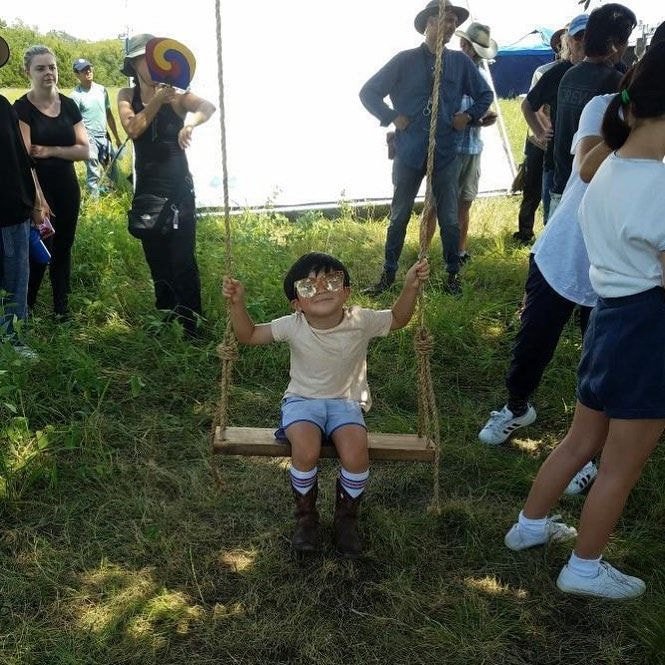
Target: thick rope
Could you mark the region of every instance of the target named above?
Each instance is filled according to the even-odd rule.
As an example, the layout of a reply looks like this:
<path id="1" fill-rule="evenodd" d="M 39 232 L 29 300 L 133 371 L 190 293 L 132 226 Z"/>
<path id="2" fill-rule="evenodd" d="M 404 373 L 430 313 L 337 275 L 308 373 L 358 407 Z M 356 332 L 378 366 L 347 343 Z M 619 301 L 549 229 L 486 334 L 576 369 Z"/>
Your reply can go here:
<path id="1" fill-rule="evenodd" d="M 434 343 L 433 338 L 425 323 L 424 302 L 421 289 L 417 302 L 417 316 L 418 324 L 415 336 L 418 378 L 418 434 L 434 446 L 433 495 L 430 510 L 440 513 L 440 439 L 439 416 L 432 381 L 430 360 Z M 446 0 L 439 0 L 439 10 L 434 80 L 432 92 L 429 142 L 427 159 L 425 208 L 421 219 L 419 259 L 427 257 L 431 239 L 434 233 L 436 216 L 434 212 L 432 185 L 435 151 L 435 140 L 439 103 L 439 93 L 443 61 L 443 41 Z M 232 275 L 232 250 L 228 182 L 225 111 L 220 0 L 215 1 L 220 122 L 223 180 L 225 240 L 225 274 Z M 238 356 L 237 341 L 228 318 L 223 342 L 217 348 L 222 364 L 219 403 L 212 422 L 211 439 L 214 443 L 217 427 L 223 432 L 228 424 L 228 408 L 233 366 Z M 222 486 L 222 479 L 214 462 L 212 468 L 217 484 Z"/>
<path id="2" fill-rule="evenodd" d="M 217 50 L 218 80 L 219 94 L 218 98 L 221 139 L 222 179 L 223 186 L 224 208 L 225 250 L 224 272 L 227 276 L 233 274 L 232 239 L 231 231 L 228 180 L 225 107 L 221 14 L 220 0 L 215 0 L 215 7 Z M 213 418 L 211 430 L 211 446 L 214 442 L 217 428 L 223 433 L 228 424 L 229 399 L 233 367 L 238 355 L 238 347 L 228 315 L 223 341 L 216 349 L 221 360 L 220 398 Z M 217 484 L 221 486 L 222 482 L 221 476 L 214 460 L 211 465 Z"/>
<path id="3" fill-rule="evenodd" d="M 431 359 L 434 343 L 433 337 L 426 324 L 423 293 L 421 288 L 417 302 L 417 327 L 414 341 L 417 358 L 418 384 L 418 434 L 434 447 L 433 476 L 433 493 L 430 511 L 440 513 L 440 451 L 441 447 L 439 417 L 431 372 Z M 436 225 L 436 214 L 433 197 L 433 176 L 435 159 L 436 139 L 441 79 L 443 67 L 444 29 L 446 0 L 439 0 L 438 23 L 435 57 L 434 78 L 430 107 L 431 111 L 426 173 L 426 190 L 424 207 L 421 219 L 419 237 L 419 259 L 427 258 L 430 244 Z"/>

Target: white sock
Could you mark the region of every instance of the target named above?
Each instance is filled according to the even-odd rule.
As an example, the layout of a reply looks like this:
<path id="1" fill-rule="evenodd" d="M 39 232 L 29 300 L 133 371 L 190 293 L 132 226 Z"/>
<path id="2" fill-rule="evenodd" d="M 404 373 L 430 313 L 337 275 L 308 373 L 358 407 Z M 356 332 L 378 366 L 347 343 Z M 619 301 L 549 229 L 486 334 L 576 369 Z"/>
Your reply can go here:
<path id="1" fill-rule="evenodd" d="M 341 467 L 339 476 L 342 487 L 349 496 L 356 499 L 365 489 L 369 476 L 369 468 L 365 472 L 357 473 L 352 473 Z"/>
<path id="2" fill-rule="evenodd" d="M 547 518 L 531 519 L 524 516 L 523 511 L 520 511 L 518 518 L 518 522 L 522 530 L 527 534 L 535 536 L 542 536 L 544 533 L 546 528 Z"/>
<path id="3" fill-rule="evenodd" d="M 316 465 L 312 470 L 306 471 L 301 471 L 291 465 L 289 472 L 292 486 L 296 491 L 302 495 L 306 494 L 315 486 L 318 472 L 318 468 Z"/>
<path id="4" fill-rule="evenodd" d="M 577 556 L 573 550 L 567 565 L 570 571 L 581 577 L 590 578 L 596 577 L 599 573 L 602 556 L 594 559 L 584 559 Z"/>

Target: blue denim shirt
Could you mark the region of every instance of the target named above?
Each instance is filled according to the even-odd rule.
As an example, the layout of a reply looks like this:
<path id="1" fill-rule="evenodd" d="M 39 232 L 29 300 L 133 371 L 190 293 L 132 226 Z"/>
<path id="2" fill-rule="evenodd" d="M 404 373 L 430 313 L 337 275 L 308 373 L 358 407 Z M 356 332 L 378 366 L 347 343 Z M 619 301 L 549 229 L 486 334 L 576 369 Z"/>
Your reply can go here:
<path id="1" fill-rule="evenodd" d="M 462 133 L 462 139 L 458 146 L 458 154 L 469 155 L 478 155 L 482 153 L 483 146 L 483 142 L 481 138 L 481 126 L 474 123 L 469 123 Z M 473 100 L 469 95 L 463 95 L 460 112 L 466 112 L 473 104 Z M 487 81 L 485 70 L 484 71 L 478 63 L 477 67 L 483 78 Z"/>
<path id="2" fill-rule="evenodd" d="M 462 133 L 462 138 L 458 145 L 457 152 L 461 155 L 477 155 L 481 154 L 483 146 L 480 130 L 480 126 L 469 123 Z M 466 112 L 469 107 L 473 104 L 473 99 L 467 95 L 463 95 L 462 104 L 460 108 L 460 112 Z"/>
<path id="3" fill-rule="evenodd" d="M 408 166 L 415 169 L 424 168 L 427 152 L 430 118 L 428 111 L 433 82 L 435 56 L 423 43 L 420 47 L 398 53 L 363 86 L 360 92 L 360 99 L 369 112 L 379 119 L 382 126 L 387 126 L 400 114 L 408 117 L 411 123 L 404 131 L 396 131 L 395 140 L 396 156 Z M 475 120 L 484 115 L 493 100 L 493 93 L 473 62 L 468 56 L 460 51 L 444 49 L 443 64 L 436 138 L 435 168 L 442 168 L 456 157 L 458 146 L 462 138 L 462 132 L 455 131 L 452 125 L 452 117 L 460 108 L 463 95 L 471 96 L 475 102 L 465 111 Z M 384 101 L 386 97 L 390 98 L 392 108 Z"/>

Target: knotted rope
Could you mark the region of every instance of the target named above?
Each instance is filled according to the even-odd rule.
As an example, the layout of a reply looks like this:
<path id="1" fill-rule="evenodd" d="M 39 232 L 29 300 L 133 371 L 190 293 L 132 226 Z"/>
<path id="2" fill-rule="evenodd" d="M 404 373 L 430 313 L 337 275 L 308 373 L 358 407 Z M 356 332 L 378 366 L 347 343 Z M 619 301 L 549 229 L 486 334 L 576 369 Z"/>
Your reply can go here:
<path id="1" fill-rule="evenodd" d="M 417 360 L 418 404 L 418 435 L 425 438 L 434 449 L 433 474 L 433 493 L 430 511 L 440 513 L 440 454 L 441 443 L 439 419 L 431 372 L 431 357 L 434 346 L 434 339 L 426 324 L 423 292 L 421 287 L 416 306 L 417 324 L 414 339 Z M 439 95 L 443 65 L 444 32 L 446 0 L 439 0 L 434 76 L 430 106 L 431 110 L 426 172 L 426 190 L 424 206 L 419 229 L 419 259 L 427 258 L 430 244 L 436 225 L 436 215 L 433 193 L 433 179 L 436 145 L 436 132 L 438 119 Z"/>
<path id="2" fill-rule="evenodd" d="M 225 240 L 224 274 L 233 275 L 232 236 L 231 231 L 229 197 L 226 132 L 225 103 L 221 11 L 220 0 L 215 0 L 216 35 L 217 39 L 217 57 L 219 94 L 218 99 L 221 140 L 220 144 L 221 150 Z M 238 345 L 231 324 L 230 317 L 227 317 L 226 327 L 222 343 L 216 349 L 221 362 L 220 398 L 213 418 L 211 432 L 211 443 L 214 443 L 217 428 L 223 433 L 228 424 L 229 397 L 234 364 L 238 357 Z M 222 486 L 222 478 L 214 461 L 212 465 L 213 473 L 218 485 Z"/>
<path id="3" fill-rule="evenodd" d="M 421 288 L 416 303 L 417 323 L 414 342 L 417 357 L 418 405 L 418 435 L 426 439 L 434 449 L 433 494 L 430 510 L 440 512 L 440 436 L 439 417 L 432 380 L 430 358 L 433 352 L 434 340 L 425 322 L 424 299 Z M 432 93 L 428 152 L 427 157 L 425 203 L 420 225 L 419 258 L 426 258 L 436 225 L 432 185 L 436 144 L 435 139 L 438 116 L 440 83 L 443 65 L 444 27 L 446 0 L 439 0 L 438 24 L 433 88 Z M 232 246 L 228 184 L 225 107 L 220 0 L 215 0 L 219 101 L 224 207 L 225 251 L 225 274 L 233 275 Z M 223 341 L 216 349 L 222 362 L 219 401 L 212 422 L 211 439 L 214 443 L 217 428 L 223 433 L 228 424 L 229 397 L 234 363 L 238 357 L 238 345 L 228 317 Z M 214 462 L 212 467 L 217 484 L 222 486 L 222 479 Z"/>

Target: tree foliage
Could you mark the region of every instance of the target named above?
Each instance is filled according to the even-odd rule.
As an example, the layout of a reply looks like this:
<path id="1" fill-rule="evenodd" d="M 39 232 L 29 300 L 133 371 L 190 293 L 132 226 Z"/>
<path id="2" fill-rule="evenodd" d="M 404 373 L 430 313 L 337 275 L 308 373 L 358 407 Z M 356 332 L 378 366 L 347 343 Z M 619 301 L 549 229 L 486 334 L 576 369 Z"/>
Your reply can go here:
<path id="1" fill-rule="evenodd" d="M 0 87 L 27 88 L 29 84 L 24 71 L 23 55 L 28 47 L 41 43 L 52 49 L 56 56 L 59 70 L 59 87 L 65 92 L 79 83 L 72 72 L 72 62 L 81 57 L 89 60 L 95 66 L 95 80 L 104 85 L 118 87 L 126 84 L 126 79 L 120 72 L 123 55 L 123 42 L 118 39 L 103 40 L 94 42 L 82 40 L 61 31 L 54 31 L 44 34 L 39 33 L 35 28 L 20 21 L 7 25 L 4 21 L 0 21 L 1 34 L 9 44 L 11 55 L 9 62 L 0 70 Z"/>

